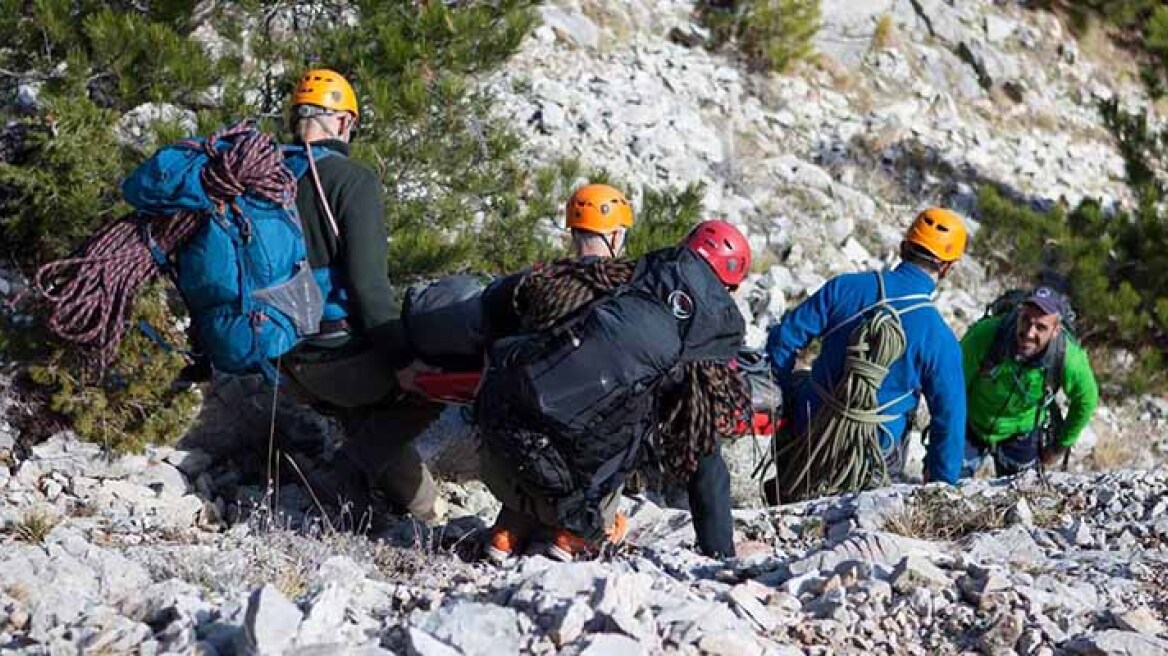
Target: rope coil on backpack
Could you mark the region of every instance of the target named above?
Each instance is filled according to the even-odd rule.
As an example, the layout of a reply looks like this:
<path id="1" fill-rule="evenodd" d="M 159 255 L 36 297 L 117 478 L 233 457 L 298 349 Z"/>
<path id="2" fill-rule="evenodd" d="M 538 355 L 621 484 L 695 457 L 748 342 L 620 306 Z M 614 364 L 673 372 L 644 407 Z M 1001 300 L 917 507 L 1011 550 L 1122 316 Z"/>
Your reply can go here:
<path id="1" fill-rule="evenodd" d="M 893 308 L 885 297 L 882 277 L 880 283 L 880 300 L 875 307 L 876 313 L 854 329 L 850 337 L 842 376 L 830 391 L 810 380 L 823 405 L 810 420 L 806 435 L 776 445 L 774 449 L 779 497 L 782 503 L 852 492 L 869 487 L 888 485 L 889 477 L 884 455 L 896 440 L 884 424 L 895 417 L 885 412 L 909 396 L 905 394 L 880 405 L 877 394 L 890 368 L 906 352 L 907 340 L 901 320 L 902 315 L 926 305 L 921 304 L 899 310 Z"/>
<path id="2" fill-rule="evenodd" d="M 103 368 L 113 361 L 125 333 L 134 298 L 141 288 L 159 274 L 159 268 L 145 235 L 149 235 L 160 252 L 169 258 L 208 220 L 206 213 L 178 212 L 168 216 L 150 216 L 134 213 L 124 215 L 102 226 L 71 256 L 45 264 L 37 270 L 34 281 L 36 288 L 52 307 L 48 320 L 49 329 L 60 338 L 97 351 L 99 365 Z M 238 195 L 248 193 L 273 203 L 289 204 L 295 195 L 296 181 L 283 161 L 283 155 L 271 136 L 255 130 L 247 120 L 210 136 L 204 146 L 209 159 L 200 177 L 207 196 L 219 206 L 225 205 Z M 231 141 L 230 147 L 220 151 L 213 146 L 221 140 Z"/>
<path id="3" fill-rule="evenodd" d="M 680 370 L 681 384 L 661 402 L 662 425 L 659 432 L 663 463 L 671 471 L 681 474 L 691 474 L 696 468 L 699 460 L 713 451 L 718 437 L 732 437 L 738 432 L 738 420 L 750 414 L 750 394 L 745 380 L 726 363 L 711 361 L 685 363 Z M 636 267 L 635 262 L 624 260 L 575 261 L 565 260 L 532 270 L 517 285 L 513 301 L 525 330 L 545 330 L 595 299 L 631 282 Z"/>

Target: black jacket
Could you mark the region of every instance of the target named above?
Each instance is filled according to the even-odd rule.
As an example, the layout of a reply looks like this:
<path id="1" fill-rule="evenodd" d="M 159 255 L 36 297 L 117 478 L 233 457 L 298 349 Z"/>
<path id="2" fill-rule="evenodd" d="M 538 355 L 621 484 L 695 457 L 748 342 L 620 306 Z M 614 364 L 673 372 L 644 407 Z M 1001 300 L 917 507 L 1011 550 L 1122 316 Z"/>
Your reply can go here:
<path id="1" fill-rule="evenodd" d="M 412 359 L 400 322 L 400 311 L 388 278 L 388 229 L 385 221 L 380 182 L 372 170 L 348 158 L 348 144 L 339 140 L 328 140 L 314 143 L 346 156 L 321 159 L 316 163 L 321 185 L 340 234 L 335 234 L 324 212 L 310 170 L 298 183 L 296 205 L 302 219 L 310 265 L 314 268 L 333 267 L 347 296 L 348 321 L 355 336 L 366 341 L 386 358 L 388 366 L 400 368 Z"/>

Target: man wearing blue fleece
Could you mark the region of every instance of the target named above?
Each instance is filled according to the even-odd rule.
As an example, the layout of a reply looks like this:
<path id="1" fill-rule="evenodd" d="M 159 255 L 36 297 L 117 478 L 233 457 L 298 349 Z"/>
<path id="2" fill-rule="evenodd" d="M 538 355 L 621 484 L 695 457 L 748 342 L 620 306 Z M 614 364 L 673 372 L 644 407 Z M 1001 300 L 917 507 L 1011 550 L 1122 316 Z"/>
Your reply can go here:
<path id="1" fill-rule="evenodd" d="M 886 300 L 900 312 L 906 342 L 904 355 L 892 363 L 876 395 L 880 405 L 892 403 L 881 411 L 883 428 L 880 447 L 891 477 L 902 473 L 907 450 L 904 440 L 923 391 L 932 418 L 925 467 L 925 480 L 957 483 L 965 441 L 966 407 L 961 348 L 957 339 L 930 301 L 938 283 L 964 253 L 968 233 L 960 217 L 945 208 L 929 208 L 917 216 L 901 246 L 902 263 L 892 270 L 841 275 L 828 281 L 807 300 L 788 312 L 769 334 L 767 348 L 776 377 L 792 403 L 793 436 L 804 436 L 811 421 L 823 404 L 823 390 L 833 390 L 843 374 L 851 332 L 879 303 L 881 277 Z M 793 377 L 796 355 L 814 340 L 821 339 L 821 352 L 812 367 L 810 381 Z M 772 481 L 768 487 L 768 496 L 777 495 Z"/>

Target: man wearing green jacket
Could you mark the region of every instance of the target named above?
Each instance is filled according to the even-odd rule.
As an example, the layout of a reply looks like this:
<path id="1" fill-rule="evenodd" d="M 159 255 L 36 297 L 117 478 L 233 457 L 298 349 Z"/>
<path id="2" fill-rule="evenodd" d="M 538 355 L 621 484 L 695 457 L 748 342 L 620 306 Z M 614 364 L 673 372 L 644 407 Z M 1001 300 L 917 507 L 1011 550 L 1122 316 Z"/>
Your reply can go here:
<path id="1" fill-rule="evenodd" d="M 1072 447 L 1089 421 L 1098 403 L 1098 389 L 1086 352 L 1064 329 L 1062 320 L 1070 310 L 1065 297 L 1049 287 L 1038 287 L 1014 310 L 1004 316 L 986 318 L 971 326 L 961 341 L 968 407 L 968 425 L 962 477 L 970 477 L 978 470 L 987 456 L 992 456 L 997 476 L 1012 475 L 1036 466 L 1041 458 L 1043 464 L 1053 464 Z M 1054 396 L 1060 389 L 1065 392 L 1069 405 L 1065 421 L 1060 421 Z"/>

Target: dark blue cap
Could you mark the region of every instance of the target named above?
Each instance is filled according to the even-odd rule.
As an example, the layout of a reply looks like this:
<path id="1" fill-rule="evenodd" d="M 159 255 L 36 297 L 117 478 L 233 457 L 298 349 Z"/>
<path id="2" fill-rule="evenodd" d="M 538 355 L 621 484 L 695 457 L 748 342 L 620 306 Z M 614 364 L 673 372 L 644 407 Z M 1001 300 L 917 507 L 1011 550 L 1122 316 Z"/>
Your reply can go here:
<path id="1" fill-rule="evenodd" d="M 1062 294 L 1050 287 L 1043 286 L 1035 289 L 1027 298 L 1026 303 L 1036 306 L 1046 315 L 1052 314 L 1062 316 L 1066 315 L 1069 309 L 1067 302 Z"/>

